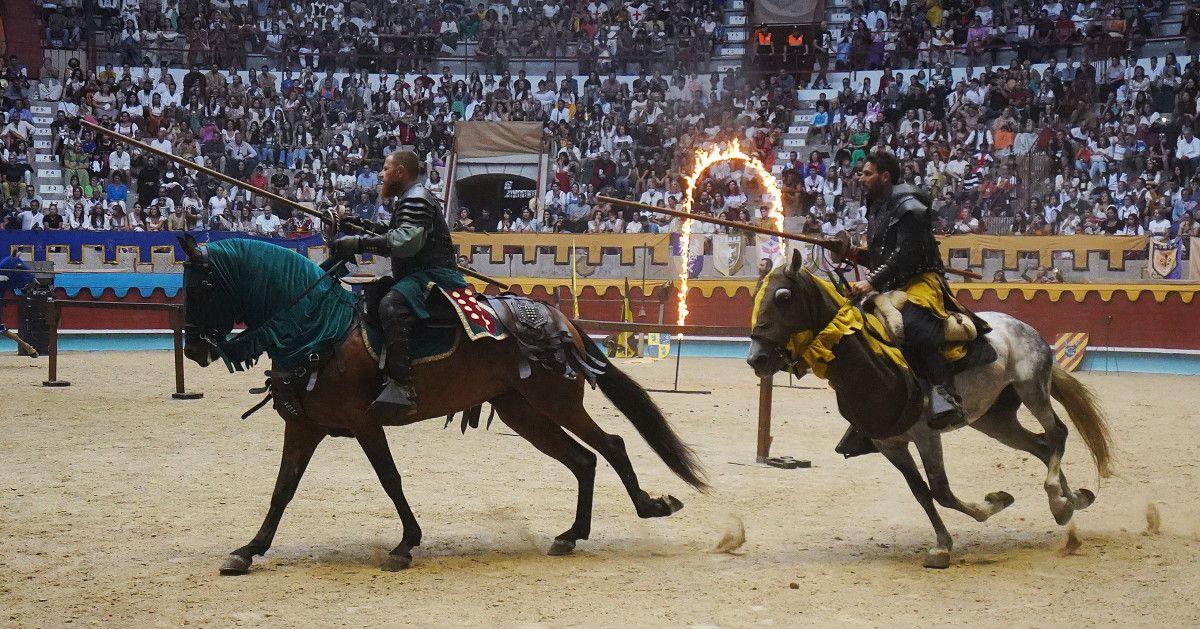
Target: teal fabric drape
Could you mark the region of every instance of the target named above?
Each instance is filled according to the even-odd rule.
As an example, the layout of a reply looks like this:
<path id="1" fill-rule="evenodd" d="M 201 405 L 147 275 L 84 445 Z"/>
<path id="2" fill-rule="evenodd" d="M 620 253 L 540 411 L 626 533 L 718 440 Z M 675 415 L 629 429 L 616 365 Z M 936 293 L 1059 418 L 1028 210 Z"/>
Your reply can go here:
<path id="1" fill-rule="evenodd" d="M 325 272 L 320 266 L 296 252 L 270 243 L 241 239 L 230 239 L 211 243 L 206 247 L 219 293 L 214 298 L 213 308 L 224 308 L 236 321 L 246 324 L 246 331 L 232 336 L 220 344 L 229 371 L 241 371 L 253 366 L 264 352 L 271 358 L 273 369 L 288 370 L 298 368 L 319 346 L 342 337 L 352 323 L 357 296 L 340 285 L 337 279 L 346 274 L 344 269 L 325 278 L 318 285 L 297 301 L 297 297 L 316 282 Z"/>

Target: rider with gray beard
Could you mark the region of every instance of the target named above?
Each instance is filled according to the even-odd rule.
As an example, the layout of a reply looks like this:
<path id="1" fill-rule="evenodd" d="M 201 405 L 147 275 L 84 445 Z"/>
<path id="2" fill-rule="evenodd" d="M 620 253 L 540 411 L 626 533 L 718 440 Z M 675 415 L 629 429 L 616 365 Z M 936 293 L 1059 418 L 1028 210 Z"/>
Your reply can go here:
<path id="1" fill-rule="evenodd" d="M 868 209 L 867 248 L 864 252 L 866 266 L 872 270 L 866 279 L 852 283 L 850 287 L 853 296 L 902 290 L 909 294 L 909 301 L 901 310 L 905 334 L 901 350 L 916 375 L 931 383 L 929 426 L 937 430 L 965 422 L 961 401 L 954 388 L 954 371 L 942 351 L 945 338 L 945 319 L 934 312 L 965 311 L 954 298 L 945 280 L 943 264 L 933 232 L 929 196 L 909 185 L 899 184 L 902 169 L 895 155 L 880 151 L 866 158 L 860 180 L 866 193 Z M 875 448 L 867 437 L 850 428 L 835 450 L 848 457 L 874 452 Z"/>

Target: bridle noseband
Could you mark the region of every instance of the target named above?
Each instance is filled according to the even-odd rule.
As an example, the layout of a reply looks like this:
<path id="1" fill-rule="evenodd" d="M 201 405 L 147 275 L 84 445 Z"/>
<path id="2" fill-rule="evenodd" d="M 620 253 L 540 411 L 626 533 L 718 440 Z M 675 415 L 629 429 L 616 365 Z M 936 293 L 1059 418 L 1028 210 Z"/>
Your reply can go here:
<path id="1" fill-rule="evenodd" d="M 207 251 L 199 249 L 183 263 L 185 267 L 185 278 L 187 278 L 187 271 L 191 271 L 192 277 L 185 280 L 184 290 L 185 312 L 183 331 L 185 338 L 191 338 L 209 345 L 218 355 L 224 358 L 225 354 L 219 343 L 225 335 L 210 324 L 207 327 L 193 322 L 191 317 L 186 316 L 189 306 L 189 293 L 194 290 L 203 290 L 207 299 L 215 290 L 215 280 Z M 190 304 L 193 309 L 196 304 Z"/>

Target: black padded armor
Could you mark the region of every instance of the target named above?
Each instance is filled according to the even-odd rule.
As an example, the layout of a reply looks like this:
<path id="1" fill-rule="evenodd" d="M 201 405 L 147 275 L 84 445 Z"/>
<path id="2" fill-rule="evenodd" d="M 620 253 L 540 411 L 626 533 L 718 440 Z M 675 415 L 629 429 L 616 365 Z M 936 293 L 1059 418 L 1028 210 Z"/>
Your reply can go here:
<path id="1" fill-rule="evenodd" d="M 455 268 L 457 260 L 448 226 L 443 213 L 441 204 L 436 197 L 421 185 L 414 184 L 398 198 L 393 211 L 389 229 L 393 229 L 406 225 L 414 225 L 422 227 L 426 230 L 426 241 L 423 247 L 416 255 L 407 258 L 391 257 L 393 275 L 397 280 L 417 271 L 442 267 Z"/>
<path id="2" fill-rule="evenodd" d="M 872 270 L 869 280 L 876 291 L 883 292 L 903 287 L 914 276 L 927 272 L 945 273 L 937 242 L 933 235 L 928 196 L 909 185 L 899 185 L 894 187 L 890 197 L 872 206 L 868 216 L 868 265 Z"/>

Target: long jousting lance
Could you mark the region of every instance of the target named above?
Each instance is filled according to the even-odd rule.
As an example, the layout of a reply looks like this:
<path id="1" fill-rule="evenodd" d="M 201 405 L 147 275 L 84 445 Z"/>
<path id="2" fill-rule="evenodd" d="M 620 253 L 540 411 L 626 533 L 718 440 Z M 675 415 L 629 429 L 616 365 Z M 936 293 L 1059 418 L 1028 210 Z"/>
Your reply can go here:
<path id="1" fill-rule="evenodd" d="M 849 257 L 854 250 L 847 241 L 815 237 L 772 229 L 755 225 L 655 206 L 638 202 L 597 195 L 596 199 L 601 202 L 615 204 L 652 212 L 688 219 L 785 239 L 803 242 L 820 246 L 841 257 Z M 947 267 L 946 273 L 974 279 L 983 279 L 982 275 L 974 271 Z"/>
<path id="2" fill-rule="evenodd" d="M 295 210 L 316 218 L 324 222 L 329 222 L 331 218 L 296 201 L 258 187 L 210 168 L 195 163 L 84 119 L 80 119 L 80 123 L 85 127 L 113 138 L 129 145 L 171 161 L 183 167 L 197 171 L 234 186 L 288 206 Z M 472 277 L 505 290 L 509 288 L 507 284 L 468 268 L 457 266 L 458 271 L 464 275 Z M 366 225 L 354 225 L 357 229 L 373 235 L 381 235 L 372 230 Z"/>

